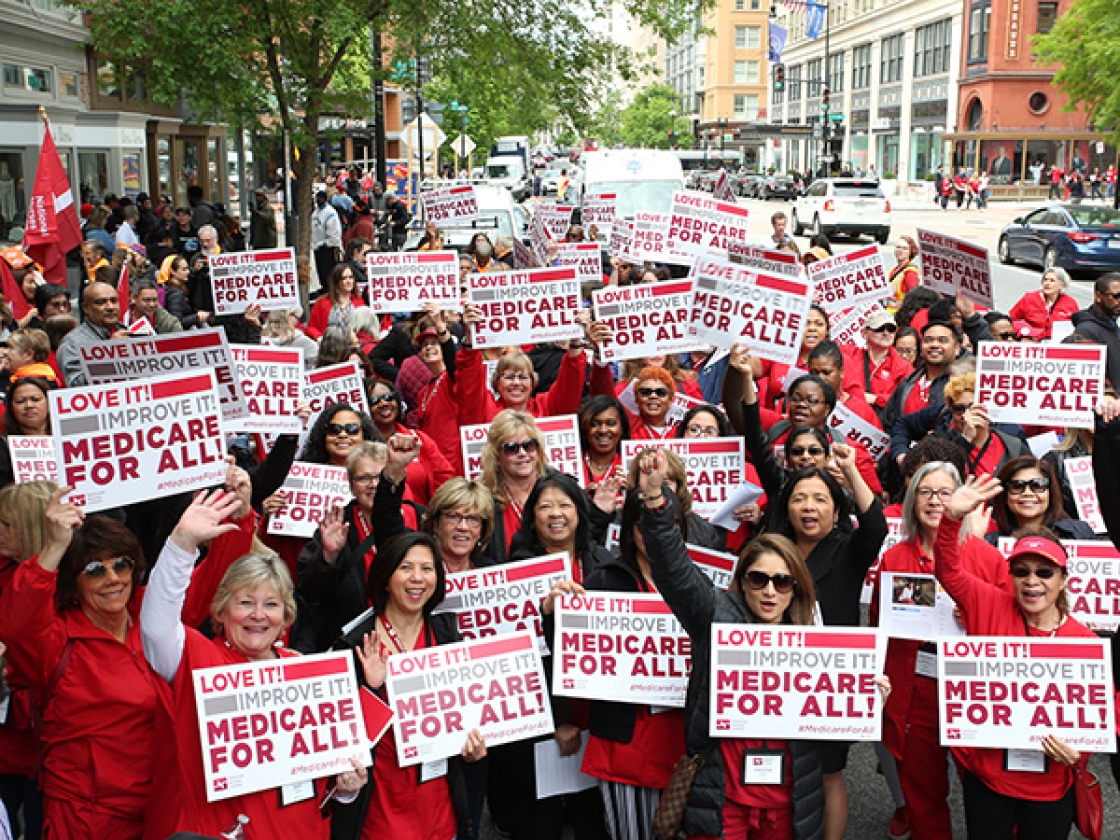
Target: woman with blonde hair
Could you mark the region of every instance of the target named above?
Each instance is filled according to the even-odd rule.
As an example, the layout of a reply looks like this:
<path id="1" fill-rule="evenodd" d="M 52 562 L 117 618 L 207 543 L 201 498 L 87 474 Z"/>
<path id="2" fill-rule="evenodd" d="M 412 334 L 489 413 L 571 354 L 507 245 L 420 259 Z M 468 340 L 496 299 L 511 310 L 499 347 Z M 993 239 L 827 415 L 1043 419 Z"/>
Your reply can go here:
<path id="1" fill-rule="evenodd" d="M 543 436 L 529 412 L 508 409 L 499 413 L 491 423 L 481 457 L 482 463 L 481 482 L 491 492 L 495 505 L 494 534 L 491 541 L 489 554 L 496 563 L 506 562 L 513 537 L 520 528 L 525 504 L 537 480 L 548 471 Z"/>
<path id="2" fill-rule="evenodd" d="M 296 326 L 302 316 L 302 310 L 299 306 L 289 309 L 270 312 L 262 326 L 262 343 L 280 347 L 302 348 L 304 352 L 304 368 L 307 372 L 316 368 L 320 345 Z"/>

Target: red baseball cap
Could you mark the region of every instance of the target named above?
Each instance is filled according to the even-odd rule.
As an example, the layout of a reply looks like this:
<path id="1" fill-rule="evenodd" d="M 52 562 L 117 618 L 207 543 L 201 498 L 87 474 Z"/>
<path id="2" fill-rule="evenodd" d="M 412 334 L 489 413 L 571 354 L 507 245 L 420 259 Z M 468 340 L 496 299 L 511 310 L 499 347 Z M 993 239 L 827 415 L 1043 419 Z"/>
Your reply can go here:
<path id="1" fill-rule="evenodd" d="M 1011 554 L 1008 559 L 1009 563 L 1020 557 L 1032 557 L 1047 560 L 1065 570 L 1068 566 L 1068 558 L 1065 549 L 1058 543 L 1048 538 L 1040 536 L 1028 536 L 1020 539 L 1016 542 Z"/>

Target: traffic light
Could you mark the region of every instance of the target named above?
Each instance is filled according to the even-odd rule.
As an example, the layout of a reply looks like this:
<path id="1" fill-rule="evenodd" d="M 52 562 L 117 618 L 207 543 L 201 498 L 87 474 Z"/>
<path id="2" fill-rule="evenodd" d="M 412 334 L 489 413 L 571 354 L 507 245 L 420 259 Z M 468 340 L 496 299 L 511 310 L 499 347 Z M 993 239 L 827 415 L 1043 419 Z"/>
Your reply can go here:
<path id="1" fill-rule="evenodd" d="M 825 86 L 822 91 L 821 101 L 822 103 L 822 111 L 826 116 L 830 109 L 830 92 L 827 86 Z"/>
<path id="2" fill-rule="evenodd" d="M 774 68 L 774 91 L 780 93 L 784 91 L 785 87 L 785 68 L 783 63 L 777 63 Z"/>

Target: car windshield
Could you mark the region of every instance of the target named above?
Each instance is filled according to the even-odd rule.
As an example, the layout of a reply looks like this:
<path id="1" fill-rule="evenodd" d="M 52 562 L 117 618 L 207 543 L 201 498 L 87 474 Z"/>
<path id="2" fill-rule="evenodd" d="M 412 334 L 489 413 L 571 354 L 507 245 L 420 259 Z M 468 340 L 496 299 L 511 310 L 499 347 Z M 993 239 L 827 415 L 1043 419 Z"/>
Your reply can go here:
<path id="1" fill-rule="evenodd" d="M 833 194 L 838 197 L 871 197 L 882 198 L 883 194 L 879 186 L 873 183 L 864 184 L 856 182 L 854 183 L 835 183 L 833 186 Z"/>
<path id="2" fill-rule="evenodd" d="M 682 188 L 681 182 L 676 180 L 650 180 L 643 181 L 596 182 L 593 190 L 589 188 L 587 193 L 606 194 L 613 194 L 617 195 L 615 214 L 623 218 L 633 218 L 638 210 L 662 213 L 668 213 L 671 208 L 673 194 Z"/>
<path id="3" fill-rule="evenodd" d="M 513 165 L 495 164 L 487 164 L 487 177 L 499 179 L 506 178 L 514 178 L 519 176 L 519 169 Z"/>
<path id="4" fill-rule="evenodd" d="M 441 225 L 440 228 L 446 237 L 455 239 L 464 238 L 468 239 L 476 232 L 486 232 L 492 241 L 498 236 L 514 237 L 511 215 L 505 212 L 499 214 L 482 215 L 468 222 L 459 222 L 449 225 Z"/>
<path id="5" fill-rule="evenodd" d="M 1120 226 L 1120 211 L 1104 207 L 1096 207 L 1077 206 L 1064 208 L 1078 226 L 1083 228 L 1090 227 L 1107 227 L 1114 228 Z"/>

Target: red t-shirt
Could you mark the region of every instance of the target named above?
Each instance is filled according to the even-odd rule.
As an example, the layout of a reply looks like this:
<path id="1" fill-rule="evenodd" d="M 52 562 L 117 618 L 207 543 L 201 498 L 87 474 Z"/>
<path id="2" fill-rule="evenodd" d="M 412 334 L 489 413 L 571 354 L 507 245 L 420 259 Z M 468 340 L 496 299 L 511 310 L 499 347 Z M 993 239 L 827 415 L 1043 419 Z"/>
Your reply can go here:
<path id="1" fill-rule="evenodd" d="M 785 741 L 777 740 L 742 739 L 722 739 L 720 745 L 724 768 L 726 799 L 745 806 L 767 809 L 791 808 L 792 761 Z M 779 750 L 785 752 L 783 784 L 766 784 L 743 784 L 743 757 L 745 753 L 760 749 L 768 751 Z"/>

